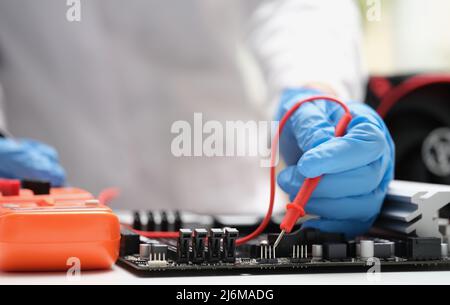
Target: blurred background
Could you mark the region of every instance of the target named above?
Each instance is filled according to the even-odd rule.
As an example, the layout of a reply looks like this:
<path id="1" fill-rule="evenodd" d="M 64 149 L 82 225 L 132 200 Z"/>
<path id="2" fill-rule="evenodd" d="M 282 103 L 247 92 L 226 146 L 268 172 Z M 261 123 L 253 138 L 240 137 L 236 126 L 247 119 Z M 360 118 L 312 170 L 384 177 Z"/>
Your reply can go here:
<path id="1" fill-rule="evenodd" d="M 450 1 L 444 0 L 432 0 L 428 1 L 418 0 L 381 0 L 381 10 L 380 21 L 370 21 L 363 17 L 365 33 L 364 37 L 365 49 L 369 71 L 373 74 L 382 74 L 386 75 L 438 71 L 450 71 Z M 359 0 L 362 17 L 366 15 L 368 4 L 368 0 Z"/>
<path id="2" fill-rule="evenodd" d="M 265 120 L 273 118 L 274 99 L 245 43 L 255 9 L 262 3 L 269 3 L 261 12 L 267 19 L 276 10 L 279 2 L 258 0 L 212 1 L 203 0 L 169 1 L 82 1 L 82 22 L 67 22 L 65 13 L 68 8 L 65 0 L 0 0 L 0 82 L 4 89 L 8 128 L 16 137 L 31 137 L 50 144 L 58 150 L 63 164 L 68 171 L 69 183 L 97 193 L 106 187 L 117 186 L 123 189 L 123 202 L 132 207 L 177 208 L 199 206 L 208 207 L 202 212 L 231 211 L 263 211 L 268 194 L 266 169 L 259 167 L 259 158 L 175 158 L 170 152 L 172 122 L 179 120 L 192 121 L 194 112 L 203 112 L 205 120 Z M 359 64 L 352 68 L 332 58 L 333 54 L 344 52 L 347 57 L 360 62 L 355 41 L 346 41 L 359 36 L 360 24 L 355 20 L 346 20 L 344 35 L 329 36 L 331 46 L 352 46 L 337 51 L 321 46 L 297 57 L 303 42 L 318 43 L 322 40 L 308 26 L 320 26 L 322 22 L 313 14 L 288 20 L 303 29 L 297 42 L 290 37 L 281 43 L 272 37 L 271 25 L 267 27 L 269 34 L 258 41 L 272 54 L 290 48 L 277 70 L 288 70 L 294 61 L 304 74 L 317 75 L 340 71 L 342 78 L 360 89 L 366 86 L 368 94 L 353 94 L 380 111 L 391 131 L 397 147 L 396 179 L 450 184 L 450 0 L 359 0 L 356 7 L 351 1 L 329 1 L 326 12 L 333 25 L 342 26 L 338 19 L 354 16 L 357 8 L 362 15 L 365 64 L 371 77 L 366 85 Z M 379 4 L 379 19 L 368 18 L 368 11 Z M 236 173 L 247 174 L 245 178 L 236 179 Z M 294 79 L 297 86 L 305 80 Z M 298 2 L 291 2 L 294 9 Z"/>

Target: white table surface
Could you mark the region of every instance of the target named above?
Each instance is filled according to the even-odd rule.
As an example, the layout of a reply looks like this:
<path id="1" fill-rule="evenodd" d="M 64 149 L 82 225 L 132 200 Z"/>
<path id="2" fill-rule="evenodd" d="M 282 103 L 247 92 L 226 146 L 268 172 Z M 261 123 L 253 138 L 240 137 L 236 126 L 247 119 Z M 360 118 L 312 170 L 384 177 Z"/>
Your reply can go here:
<path id="1" fill-rule="evenodd" d="M 150 285 L 157 284 L 179 284 L 184 285 L 188 283 L 192 285 L 204 285 L 208 284 L 215 285 L 238 285 L 303 284 L 408 284 L 450 284 L 450 271 L 440 272 L 413 272 L 391 273 L 381 273 L 378 278 L 364 273 L 342 274 L 296 274 L 274 275 L 222 276 L 190 277 L 188 282 L 185 277 L 145 278 L 139 278 L 118 266 L 114 266 L 112 270 L 106 271 L 84 272 L 77 278 L 67 277 L 65 273 L 0 273 L 0 285 L 11 284 L 102 284 L 146 284 Z"/>

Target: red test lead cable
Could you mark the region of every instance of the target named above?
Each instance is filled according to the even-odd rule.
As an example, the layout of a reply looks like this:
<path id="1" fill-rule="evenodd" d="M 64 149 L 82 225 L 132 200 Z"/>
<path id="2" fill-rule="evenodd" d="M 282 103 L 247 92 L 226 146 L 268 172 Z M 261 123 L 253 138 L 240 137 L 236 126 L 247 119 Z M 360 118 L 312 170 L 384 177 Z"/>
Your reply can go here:
<path id="1" fill-rule="evenodd" d="M 270 201 L 268 210 L 263 221 L 254 232 L 244 237 L 237 240 L 237 245 L 243 244 L 259 236 L 265 229 L 270 221 L 272 215 L 274 203 L 276 187 L 276 180 L 275 176 L 277 151 L 280 136 L 283 130 L 285 125 L 289 119 L 303 104 L 319 100 L 323 100 L 336 103 L 344 109 L 345 113 L 338 123 L 335 129 L 335 136 L 339 138 L 343 136 L 352 118 L 349 108 L 342 102 L 335 98 L 327 96 L 315 96 L 298 101 L 294 106 L 289 109 L 282 118 L 279 125 L 277 134 L 275 134 L 272 144 L 272 151 L 270 169 Z M 280 227 L 282 231 L 275 244 L 275 248 L 281 240 L 285 232 L 290 233 L 295 224 L 299 218 L 305 216 L 304 208 L 321 179 L 321 177 L 317 177 L 315 178 L 307 178 L 304 182 L 293 202 L 287 205 L 287 211 Z"/>
<path id="2" fill-rule="evenodd" d="M 274 205 L 276 186 L 276 179 L 275 175 L 276 169 L 276 165 L 279 137 L 285 125 L 290 117 L 305 103 L 321 100 L 337 103 L 344 109 L 345 113 L 338 123 L 335 129 L 335 136 L 340 137 L 344 135 L 348 125 L 352 119 L 350 111 L 344 103 L 335 98 L 327 96 L 314 96 L 312 97 L 298 101 L 282 118 L 279 125 L 278 130 L 273 139 L 271 149 L 270 180 L 270 200 L 268 210 L 262 222 L 255 231 L 244 237 L 240 238 L 236 241 L 236 245 L 241 245 L 259 236 L 265 230 L 271 219 Z M 313 192 L 322 178 L 320 176 L 315 178 L 309 178 L 305 180 L 301 188 L 293 202 L 287 205 L 287 212 L 280 226 L 282 232 L 279 236 L 277 242 L 279 242 L 285 232 L 290 233 L 297 220 L 305 215 L 304 208 Z M 180 232 L 150 232 L 133 230 L 140 235 L 151 238 L 177 238 Z"/>
<path id="3" fill-rule="evenodd" d="M 160 239 L 158 238 L 167 239 L 175 239 L 179 237 L 179 232 L 169 231 L 145 231 L 137 230 L 133 228 L 129 225 L 124 223 L 121 223 L 121 225 L 141 236 L 153 239 Z"/>

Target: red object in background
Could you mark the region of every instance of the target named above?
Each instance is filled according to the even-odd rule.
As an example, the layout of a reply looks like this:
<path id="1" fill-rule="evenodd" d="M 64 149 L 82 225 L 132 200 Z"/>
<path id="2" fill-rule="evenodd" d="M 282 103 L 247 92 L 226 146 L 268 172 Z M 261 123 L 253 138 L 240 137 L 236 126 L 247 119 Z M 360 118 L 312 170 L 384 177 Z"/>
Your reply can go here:
<path id="1" fill-rule="evenodd" d="M 383 77 L 373 77 L 370 79 L 369 86 L 370 90 L 372 91 L 377 98 L 381 99 L 392 89 L 392 85 L 390 81 L 387 78 Z"/>
<path id="2" fill-rule="evenodd" d="M 175 239 L 179 237 L 179 232 L 169 231 L 145 231 L 137 230 L 131 227 L 130 225 L 126 224 L 121 224 L 125 227 L 139 235 L 145 237 L 155 239 L 161 238 L 166 239 Z"/>
<path id="3" fill-rule="evenodd" d="M 98 200 L 99 200 L 101 204 L 108 206 L 110 202 L 119 197 L 120 195 L 120 189 L 118 188 L 109 188 L 102 190 L 98 196 Z"/>
<path id="4" fill-rule="evenodd" d="M 0 193 L 4 196 L 17 196 L 19 195 L 21 182 L 18 180 L 12 180 L 4 179 L 0 179 Z"/>
<path id="5" fill-rule="evenodd" d="M 450 185 L 450 176 L 446 170 L 448 161 L 445 157 L 448 152 L 448 136 L 450 128 L 450 73 L 427 73 L 429 74 L 403 75 L 384 77 L 371 77 L 367 89 L 365 102 L 373 107 L 384 120 L 391 134 L 396 146 L 396 163 L 395 167 L 396 179 L 429 183 Z M 447 207 L 447 212 L 441 215 L 450 215 L 450 207 Z"/>
<path id="6" fill-rule="evenodd" d="M 58 271 L 67 270 L 72 267 L 75 262 L 79 262 L 81 270 L 104 269 L 109 269 L 118 257 L 120 240 L 120 226 L 118 218 L 112 213 L 111 209 L 99 203 L 92 194 L 84 190 L 76 188 L 53 188 L 48 195 L 34 195 L 31 190 L 21 189 L 17 196 L 0 196 L 0 271 Z"/>
<path id="7" fill-rule="evenodd" d="M 372 77 L 369 83 L 369 88 L 372 92 L 380 101 L 376 111 L 384 118 L 395 105 L 410 94 L 428 86 L 438 84 L 450 84 L 450 75 L 446 74 L 426 74 L 424 75 L 419 75 L 408 78 L 403 82 L 395 86 L 390 83 L 388 79 L 381 77 Z"/>

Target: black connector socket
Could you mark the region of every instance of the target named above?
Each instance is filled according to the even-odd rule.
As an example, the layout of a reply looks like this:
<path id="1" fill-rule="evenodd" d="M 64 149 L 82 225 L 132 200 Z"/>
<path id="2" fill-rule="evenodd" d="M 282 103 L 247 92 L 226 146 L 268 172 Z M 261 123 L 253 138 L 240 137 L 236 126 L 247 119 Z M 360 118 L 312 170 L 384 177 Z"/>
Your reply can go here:
<path id="1" fill-rule="evenodd" d="M 209 230 L 208 245 L 208 260 L 210 263 L 214 263 L 219 262 L 219 261 L 221 257 L 221 242 L 224 236 L 224 233 L 222 229 L 216 228 L 212 228 Z"/>
<path id="2" fill-rule="evenodd" d="M 236 241 L 239 235 L 239 231 L 237 229 L 233 228 L 225 228 L 224 232 L 223 245 L 223 262 L 232 263 L 234 263 L 236 259 Z"/>
<path id="3" fill-rule="evenodd" d="M 121 231 L 120 248 L 119 254 L 123 257 L 123 256 L 132 255 L 139 253 L 140 237 L 139 235 L 132 231 L 126 228 L 121 227 Z"/>
<path id="4" fill-rule="evenodd" d="M 192 230 L 190 229 L 180 229 L 179 231 L 179 235 L 177 245 L 177 263 L 188 263 L 190 259 L 190 245 L 192 237 Z"/>
<path id="5" fill-rule="evenodd" d="M 195 263 L 203 263 L 205 260 L 205 247 L 207 235 L 207 230 L 205 229 L 195 229 L 193 238 L 192 243 L 192 250 L 193 248 L 192 257 L 192 261 Z"/>

